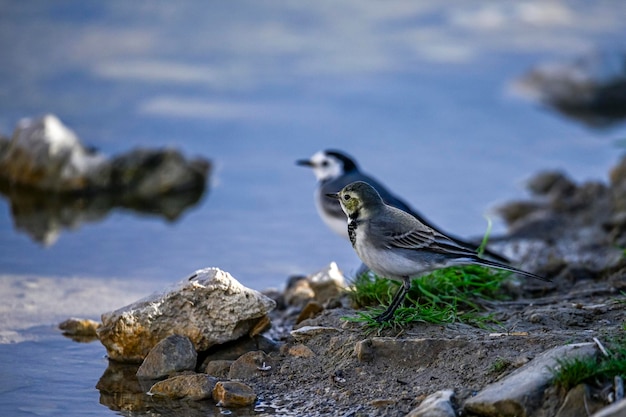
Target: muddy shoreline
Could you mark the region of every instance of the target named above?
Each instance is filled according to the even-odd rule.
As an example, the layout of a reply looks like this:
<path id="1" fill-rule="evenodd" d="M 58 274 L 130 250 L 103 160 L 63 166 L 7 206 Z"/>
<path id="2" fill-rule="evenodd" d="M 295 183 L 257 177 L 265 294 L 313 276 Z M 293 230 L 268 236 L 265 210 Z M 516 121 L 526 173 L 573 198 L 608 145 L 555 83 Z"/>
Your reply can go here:
<path id="1" fill-rule="evenodd" d="M 552 282 L 513 279 L 504 287 L 510 300 L 488 302 L 485 311 L 493 316 L 495 323 L 486 329 L 460 323 L 441 325 L 422 323 L 376 331 L 345 319 L 355 314 L 345 295 L 323 303 L 302 317 L 307 294 L 296 302 L 289 286 L 285 292 L 266 292 L 279 306 L 269 314 L 273 324 L 264 337 L 202 353 L 200 373 L 210 361 L 234 360 L 247 351 L 264 351 L 262 365 L 258 363 L 244 379 L 257 395 L 256 407 L 231 410 L 234 415 L 381 416 L 406 416 L 431 395 L 443 390 L 452 394 L 447 415 L 502 415 L 502 409 L 479 411 L 467 405 L 491 384 L 506 380 L 552 350 L 580 343 L 591 345 L 609 341 L 624 334 L 626 302 L 626 263 L 622 247 L 626 240 L 626 159 L 611 171 L 609 184 L 594 182 L 576 184 L 563 173 L 549 172 L 538 174 L 528 183 L 532 198 L 508 204 L 500 209 L 510 228 L 510 235 L 492 240 L 493 248 L 514 259 L 516 265 L 550 278 Z M 532 417 L 565 416 L 570 411 L 561 409 L 572 395 L 545 382 L 533 401 L 522 405 L 523 414 Z M 134 387 L 136 398 L 108 396 L 112 402 L 106 405 L 116 410 L 137 409 L 136 399 L 144 412 L 159 407 L 171 408 L 172 404 L 146 398 L 144 387 Z M 598 408 L 608 400 L 594 397 Z M 194 415 L 197 405 L 185 408 Z M 98 385 L 103 388 L 108 382 L 101 380 Z M 116 404 L 116 398 L 126 402 Z"/>
<path id="2" fill-rule="evenodd" d="M 423 399 L 439 390 L 453 390 L 456 415 L 468 415 L 463 403 L 491 383 L 501 380 L 549 349 L 569 344 L 611 339 L 623 334 L 626 305 L 626 262 L 622 248 L 626 242 L 626 159 L 610 172 L 610 183 L 591 182 L 576 184 L 561 172 L 547 172 L 536 175 L 527 185 L 532 196 L 527 200 L 509 203 L 499 209 L 510 228 L 510 235 L 493 241 L 494 247 L 514 259 L 522 267 L 551 278 L 551 284 L 531 280 L 513 281 L 506 287 L 513 300 L 491 303 L 487 308 L 498 324 L 491 329 L 482 329 L 459 323 L 446 325 L 416 324 L 401 328 L 374 332 L 344 319 L 356 313 L 346 308 L 328 308 L 315 317 L 298 323 L 294 328 L 310 326 L 338 329 L 299 340 L 291 334 L 283 333 L 282 337 L 287 346 L 274 356 L 276 369 L 272 374 L 250 382 L 259 389 L 259 397 L 297 413 L 306 411 L 306 415 L 357 415 L 404 416 L 420 404 Z M 429 348 L 420 355 L 407 348 L 375 351 L 372 355 L 359 355 L 358 344 L 375 338 L 392 338 L 397 341 L 429 341 Z M 567 393 L 552 387 L 545 390 L 541 403 L 527 414 L 536 417 L 556 415 Z M 288 354 L 290 347 L 304 344 L 313 354 L 305 358 Z M 285 311 L 273 311 L 273 323 L 282 323 L 285 330 L 290 328 Z"/>

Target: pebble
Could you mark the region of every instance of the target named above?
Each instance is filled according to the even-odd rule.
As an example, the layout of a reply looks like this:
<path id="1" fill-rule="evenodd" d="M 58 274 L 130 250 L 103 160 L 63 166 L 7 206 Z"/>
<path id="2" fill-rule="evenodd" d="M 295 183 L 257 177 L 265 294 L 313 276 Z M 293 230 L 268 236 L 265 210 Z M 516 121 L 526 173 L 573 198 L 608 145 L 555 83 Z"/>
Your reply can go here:
<path id="1" fill-rule="evenodd" d="M 310 287 L 314 292 L 315 301 L 321 305 L 325 304 L 341 295 L 345 287 L 345 278 L 342 272 L 338 267 L 337 262 L 331 262 L 327 267 L 307 277 Z"/>
<path id="2" fill-rule="evenodd" d="M 296 344 L 298 345 L 290 346 L 286 352 L 290 355 L 295 357 L 310 358 L 315 356 L 315 354 L 310 348 L 303 344 Z"/>
<path id="3" fill-rule="evenodd" d="M 158 382 L 152 386 L 147 394 L 172 399 L 177 399 L 184 398 L 192 400 L 201 400 L 211 398 L 215 387 L 218 382 L 217 378 L 212 377 L 205 374 L 195 374 L 191 375 L 180 375 Z"/>
<path id="4" fill-rule="evenodd" d="M 232 360 L 212 360 L 207 363 L 204 372 L 209 375 L 220 378 L 227 378 L 230 370 L 231 365 L 235 362 Z"/>
<path id="5" fill-rule="evenodd" d="M 151 351 L 150 351 L 137 371 L 136 375 L 140 378 L 153 379 L 158 379 L 172 374 L 176 372 L 195 369 L 197 358 L 197 354 L 191 341 L 187 337 L 179 335 L 172 335 L 160 341 Z"/>
<path id="6" fill-rule="evenodd" d="M 424 399 L 420 405 L 409 413 L 406 417 L 455 417 L 456 414 L 451 401 L 455 393 L 451 390 L 441 390 L 443 391 L 438 391 Z"/>
<path id="7" fill-rule="evenodd" d="M 622 417 L 626 416 L 626 399 L 623 399 L 620 401 L 612 404 L 604 408 L 596 413 L 591 416 L 593 417 Z"/>
<path id="8" fill-rule="evenodd" d="M 307 319 L 313 318 L 314 317 L 324 310 L 322 305 L 316 301 L 310 301 L 302 310 L 298 316 L 295 323 L 298 324 Z"/>
<path id="9" fill-rule="evenodd" d="M 74 336 L 89 337 L 97 338 L 97 330 L 101 325 L 101 323 L 88 319 L 74 318 L 70 318 L 59 324 L 59 329 L 62 330 L 64 335 L 70 336 Z"/>
<path id="10" fill-rule="evenodd" d="M 279 344 L 275 341 L 270 339 L 263 335 L 260 335 L 253 338 L 246 336 L 240 338 L 234 341 L 219 345 L 211 349 L 204 360 L 202 367 L 205 367 L 208 362 L 215 360 L 229 360 L 233 361 L 245 353 L 252 351 L 261 350 L 267 353 L 279 350 Z"/>
<path id="11" fill-rule="evenodd" d="M 531 415 L 534 410 L 538 408 L 541 403 L 544 391 L 549 385 L 552 378 L 551 369 L 558 365 L 557 359 L 589 356 L 595 354 L 597 350 L 594 343 L 581 343 L 557 347 L 549 350 L 538 356 L 526 365 L 500 380 L 487 386 L 475 396 L 467 400 L 464 405 L 465 413 L 476 414 L 487 417 L 525 415 Z"/>
<path id="12" fill-rule="evenodd" d="M 216 383 L 212 393 L 213 400 L 216 401 L 218 406 L 223 407 L 240 407 L 252 405 L 255 401 L 257 396 L 251 387 L 243 383 L 235 381 L 221 381 Z"/>
<path id="13" fill-rule="evenodd" d="M 562 405 L 555 417 L 587 417 L 602 408 L 604 404 L 594 399 L 590 393 L 589 387 L 584 384 L 579 384 L 568 392 Z"/>
<path id="14" fill-rule="evenodd" d="M 284 296 L 285 303 L 289 306 L 294 306 L 298 307 L 303 306 L 315 297 L 315 294 L 308 281 L 305 276 L 294 276 L 289 279 L 287 285 Z"/>
<path id="15" fill-rule="evenodd" d="M 268 355 L 261 351 L 252 351 L 240 356 L 239 358 L 232 363 L 227 377 L 231 380 L 248 380 L 265 374 L 269 371 L 271 371 L 271 361 Z"/>

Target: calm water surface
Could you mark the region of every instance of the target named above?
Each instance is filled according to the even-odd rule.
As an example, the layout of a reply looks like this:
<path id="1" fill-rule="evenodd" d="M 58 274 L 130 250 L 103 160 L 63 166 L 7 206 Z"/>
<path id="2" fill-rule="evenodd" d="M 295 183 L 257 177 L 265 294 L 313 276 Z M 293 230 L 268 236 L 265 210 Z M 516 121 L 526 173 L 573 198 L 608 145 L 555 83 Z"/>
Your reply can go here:
<path id="1" fill-rule="evenodd" d="M 574 59 L 593 50 L 624 51 L 626 4 L 612 1 L 500 2 L 389 2 L 361 1 L 286 4 L 275 1 L 202 2 L 122 1 L 96 2 L 67 1 L 31 2 L 0 0 L 0 132 L 10 136 L 19 118 L 54 113 L 85 142 L 112 156 L 138 146 L 153 147 L 174 146 L 189 156 L 205 156 L 215 163 L 210 186 L 202 200 L 173 222 L 116 208 L 102 218 L 52 232 L 51 244 L 44 246 L 15 226 L 8 201 L 0 199 L 0 274 L 125 280 L 148 292 L 182 278 L 200 267 L 219 266 L 251 288 L 281 287 L 290 274 L 314 272 L 334 260 L 348 273 L 360 264 L 348 243 L 328 231 L 317 217 L 312 200 L 314 179 L 311 173 L 293 163 L 325 148 L 339 148 L 355 156 L 365 170 L 373 174 L 447 230 L 471 237 L 484 233 L 485 217 L 499 202 L 524 197 L 523 180 L 540 169 L 564 169 L 577 180 L 603 179 L 622 151 L 614 145 L 626 134 L 623 125 L 597 130 L 510 95 L 510 83 L 534 65 L 548 61 Z M 114 413 L 100 404 L 94 386 L 107 365 L 100 345 L 78 345 L 36 328 L 27 332 L 31 341 L 0 346 L 0 410 L 3 415 L 77 415 Z M 51 360 L 38 361 L 52 351 L 59 366 Z"/>

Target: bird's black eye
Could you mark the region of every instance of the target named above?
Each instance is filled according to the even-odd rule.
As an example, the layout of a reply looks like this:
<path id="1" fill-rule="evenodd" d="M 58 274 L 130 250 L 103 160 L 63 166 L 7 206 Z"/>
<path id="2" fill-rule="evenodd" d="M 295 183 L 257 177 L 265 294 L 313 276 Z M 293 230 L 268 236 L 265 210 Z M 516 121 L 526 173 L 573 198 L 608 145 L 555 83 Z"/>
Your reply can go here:
<path id="1" fill-rule="evenodd" d="M 326 167 L 330 164 L 329 163 L 328 161 L 324 161 L 321 163 L 322 167 Z"/>
<path id="2" fill-rule="evenodd" d="M 348 200 L 350 200 L 351 196 L 347 194 L 346 193 L 343 197 L 343 199 L 347 201 Z"/>

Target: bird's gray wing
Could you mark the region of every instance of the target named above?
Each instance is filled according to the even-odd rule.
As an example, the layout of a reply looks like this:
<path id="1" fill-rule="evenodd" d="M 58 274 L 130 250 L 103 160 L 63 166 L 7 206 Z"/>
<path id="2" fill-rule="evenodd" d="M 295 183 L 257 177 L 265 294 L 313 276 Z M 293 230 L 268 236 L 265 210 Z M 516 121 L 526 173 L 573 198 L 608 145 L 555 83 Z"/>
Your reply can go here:
<path id="1" fill-rule="evenodd" d="M 380 229 L 385 230 L 384 235 L 384 241 L 388 247 L 393 248 L 421 251 L 426 250 L 435 253 L 452 256 L 462 257 L 466 256 L 475 257 L 476 253 L 439 232 L 417 221 L 409 215 L 400 214 L 396 211 L 393 222 L 389 222 Z"/>
<path id="2" fill-rule="evenodd" d="M 467 241 L 455 235 L 444 232 L 434 224 L 424 217 L 424 215 L 412 207 L 399 197 L 393 194 L 383 185 L 375 179 L 361 172 L 351 174 L 353 177 L 344 176 L 343 180 L 347 181 L 342 187 L 353 181 L 360 180 L 368 183 L 376 189 L 383 200 L 386 204 L 404 211 L 410 214 L 423 224 L 431 228 L 436 232 L 441 234 L 444 238 L 442 243 L 445 247 L 445 239 L 452 240 L 452 243 L 460 248 L 465 255 L 470 254 L 475 255 L 475 250 L 479 247 L 479 243 Z M 508 263 L 508 259 L 500 254 L 485 248 L 483 254 L 499 262 Z"/>
<path id="3" fill-rule="evenodd" d="M 435 240 L 433 235 L 430 230 L 424 229 L 415 229 L 413 230 L 387 234 L 386 239 L 387 245 L 391 248 L 396 248 L 416 250 L 427 249 L 432 246 Z"/>

